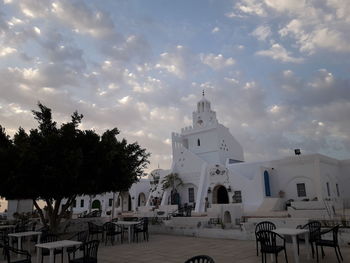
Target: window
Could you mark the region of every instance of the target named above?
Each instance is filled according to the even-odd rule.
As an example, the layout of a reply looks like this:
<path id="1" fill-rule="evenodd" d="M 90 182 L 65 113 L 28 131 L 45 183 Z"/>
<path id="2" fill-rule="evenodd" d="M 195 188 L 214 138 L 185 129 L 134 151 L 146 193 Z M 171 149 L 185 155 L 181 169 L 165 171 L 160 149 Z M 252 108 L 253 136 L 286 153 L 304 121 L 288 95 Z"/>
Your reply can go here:
<path id="1" fill-rule="evenodd" d="M 197 142 L 197 146 L 200 146 L 200 139 L 198 139 Z"/>
<path id="2" fill-rule="evenodd" d="M 326 185 L 327 189 L 327 193 L 330 198 L 330 189 L 329 182 L 327 182 Z"/>
<path id="3" fill-rule="evenodd" d="M 109 206 L 112 206 L 113 202 L 113 199 L 111 197 L 109 200 Z"/>
<path id="4" fill-rule="evenodd" d="M 338 184 L 336 184 L 336 189 L 338 198 L 340 195 L 339 188 Z"/>
<path id="5" fill-rule="evenodd" d="M 77 203 L 75 199 L 73 202 L 73 208 L 76 208 L 76 205 Z"/>
<path id="6" fill-rule="evenodd" d="M 194 188 L 188 188 L 189 200 L 190 203 L 193 203 L 194 201 Z"/>
<path id="7" fill-rule="evenodd" d="M 233 200 L 234 203 L 242 203 L 242 198 L 241 191 L 234 191 Z"/>
<path id="8" fill-rule="evenodd" d="M 80 203 L 80 207 L 84 207 L 84 199 L 81 199 Z"/>
<path id="9" fill-rule="evenodd" d="M 297 186 L 297 191 L 298 197 L 306 197 L 306 192 L 305 183 L 298 183 Z"/>

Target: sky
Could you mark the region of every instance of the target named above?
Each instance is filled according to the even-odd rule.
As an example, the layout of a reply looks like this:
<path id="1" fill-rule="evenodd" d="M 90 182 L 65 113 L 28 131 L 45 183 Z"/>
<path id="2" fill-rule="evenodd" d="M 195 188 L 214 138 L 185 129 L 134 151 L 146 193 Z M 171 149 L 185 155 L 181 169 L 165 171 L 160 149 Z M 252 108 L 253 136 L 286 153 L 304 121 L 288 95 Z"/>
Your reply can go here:
<path id="1" fill-rule="evenodd" d="M 74 110 L 84 115 L 81 129 L 93 129 L 99 133 L 116 127 L 121 131 L 120 138 L 124 137 L 130 142 L 137 142 L 151 153 L 149 170 L 159 167 L 166 169 L 171 166 L 171 132 L 179 132 L 182 127 L 191 125 L 193 112 L 204 91 L 217 115 L 219 122 L 227 126 L 244 149 L 246 161 L 263 161 L 293 155 L 296 148 L 300 148 L 302 154 L 319 153 L 339 159 L 350 159 L 350 9 L 349 0 L 168 0 L 105 0 L 101 1 L 65 0 L 60 1 L 40 0 L 0 0 L 0 123 L 12 137 L 20 126 L 28 131 L 36 126 L 31 110 L 36 110 L 38 101 L 52 109 L 54 119 L 59 123 L 67 121 Z"/>

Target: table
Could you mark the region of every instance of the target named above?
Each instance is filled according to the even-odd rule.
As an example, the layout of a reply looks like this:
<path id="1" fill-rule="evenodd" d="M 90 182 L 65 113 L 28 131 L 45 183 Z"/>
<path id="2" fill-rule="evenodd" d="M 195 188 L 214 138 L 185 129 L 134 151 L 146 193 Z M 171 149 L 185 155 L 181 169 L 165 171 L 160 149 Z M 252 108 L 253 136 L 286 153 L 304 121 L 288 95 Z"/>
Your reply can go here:
<path id="1" fill-rule="evenodd" d="M 38 249 L 37 254 L 37 258 L 36 262 L 39 263 L 40 263 L 41 251 L 44 248 L 49 250 L 50 254 L 49 261 L 50 263 L 54 263 L 54 250 L 57 249 L 63 248 L 63 253 L 62 257 L 65 254 L 67 246 L 68 247 L 77 246 L 82 244 L 82 242 L 78 241 L 66 240 L 63 240 L 59 241 L 52 242 L 37 244 L 36 246 Z"/>
<path id="2" fill-rule="evenodd" d="M 18 249 L 22 249 L 22 245 L 21 241 L 22 237 L 26 237 L 33 236 L 37 235 L 37 243 L 40 243 L 40 239 L 42 232 L 32 231 L 28 231 L 24 232 L 12 233 L 8 234 L 9 238 L 9 244 L 12 244 L 12 238 L 15 237 L 17 238 L 18 242 Z M 30 240 L 28 237 L 28 250 L 30 246 Z M 18 257 L 20 257 L 20 254 L 18 254 Z"/>
<path id="3" fill-rule="evenodd" d="M 11 228 L 14 229 L 15 227 L 15 225 L 0 225 L 0 230 L 5 229 Z"/>
<path id="4" fill-rule="evenodd" d="M 299 258 L 297 246 L 297 236 L 300 235 L 304 235 L 305 237 L 305 241 L 307 253 L 307 259 L 310 259 L 309 242 L 309 231 L 305 229 L 301 229 L 283 228 L 278 228 L 274 230 L 271 231 L 284 236 L 291 236 L 292 238 L 293 247 L 294 261 L 295 263 L 299 263 Z"/>
<path id="5" fill-rule="evenodd" d="M 128 227 L 128 243 L 132 242 L 131 241 L 131 227 L 137 224 L 141 223 L 141 221 L 116 221 L 118 222 L 113 222 L 114 224 L 124 227 L 126 227 L 124 226 Z"/>

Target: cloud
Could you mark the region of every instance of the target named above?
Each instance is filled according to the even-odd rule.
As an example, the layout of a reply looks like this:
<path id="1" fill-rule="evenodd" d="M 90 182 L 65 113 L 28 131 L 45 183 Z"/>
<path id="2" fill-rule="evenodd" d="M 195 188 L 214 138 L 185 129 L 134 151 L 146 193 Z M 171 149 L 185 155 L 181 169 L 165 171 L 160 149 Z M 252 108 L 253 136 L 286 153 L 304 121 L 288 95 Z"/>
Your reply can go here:
<path id="1" fill-rule="evenodd" d="M 232 57 L 226 58 L 221 54 L 216 55 L 211 53 L 209 54 L 202 54 L 201 53 L 200 58 L 203 64 L 207 65 L 210 67 L 215 70 L 219 70 L 223 68 L 231 66 L 235 64 L 235 60 Z"/>
<path id="2" fill-rule="evenodd" d="M 13 53 L 17 51 L 15 48 L 7 47 L 0 47 L 0 57 L 3 57 Z"/>
<path id="3" fill-rule="evenodd" d="M 61 1 L 53 2 L 51 6 L 51 12 L 59 19 L 63 22 L 72 27 L 75 32 L 81 34 L 89 34 L 89 35 L 97 38 L 114 36 L 115 32 L 115 27 L 113 22 L 107 13 L 103 12 L 99 10 L 94 10 L 87 5 L 84 1 Z"/>
<path id="4" fill-rule="evenodd" d="M 291 56 L 290 52 L 287 51 L 284 47 L 277 43 L 275 44 L 273 44 L 270 49 L 266 50 L 263 50 L 256 52 L 257 55 L 262 56 L 270 57 L 275 60 L 278 60 L 283 62 L 300 63 L 304 61 L 304 59 L 302 58 L 298 58 Z"/>
<path id="5" fill-rule="evenodd" d="M 258 26 L 252 33 L 252 35 L 256 37 L 257 39 L 261 41 L 265 41 L 270 37 L 272 33 L 270 27 L 268 26 Z"/>
<path id="6" fill-rule="evenodd" d="M 235 4 L 235 9 L 242 13 L 251 15 L 266 16 L 266 11 L 264 10 L 264 6 L 260 1 L 254 0 L 244 0 Z"/>
<path id="7" fill-rule="evenodd" d="M 214 27 L 211 32 L 214 33 L 216 33 L 220 31 L 220 28 L 218 27 Z"/>
<path id="8" fill-rule="evenodd" d="M 171 52 L 165 52 L 161 54 L 160 53 L 160 58 L 158 62 L 156 63 L 155 68 L 159 69 L 163 69 L 167 72 L 172 74 L 181 79 L 184 79 L 194 66 L 195 64 L 193 63 L 196 59 L 194 55 L 188 49 L 181 45 L 177 45 Z"/>
<path id="9" fill-rule="evenodd" d="M 245 18 L 248 16 L 256 16 L 263 19 L 264 22 L 276 23 L 273 21 L 278 21 L 282 26 L 277 30 L 281 37 L 280 42 L 283 40 L 294 41 L 294 46 L 298 47 L 300 52 L 310 55 L 326 50 L 329 52 L 350 52 L 349 44 L 350 38 L 350 9 L 347 0 L 324 0 L 316 1 L 312 0 L 308 1 L 300 0 L 293 1 L 283 0 L 266 0 L 262 1 L 248 0 L 242 0 L 235 4 L 231 14 L 245 14 L 240 18 Z M 260 25 L 251 33 L 260 40 L 264 40 L 274 32 L 269 32 L 265 26 Z M 231 15 L 231 17 L 237 17 L 237 15 Z"/>

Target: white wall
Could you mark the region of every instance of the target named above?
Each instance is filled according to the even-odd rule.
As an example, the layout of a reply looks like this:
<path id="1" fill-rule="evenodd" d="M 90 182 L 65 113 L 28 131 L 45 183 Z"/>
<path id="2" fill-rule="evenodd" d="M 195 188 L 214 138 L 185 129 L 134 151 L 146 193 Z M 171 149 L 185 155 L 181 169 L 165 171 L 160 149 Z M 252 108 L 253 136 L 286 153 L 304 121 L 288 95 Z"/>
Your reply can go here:
<path id="1" fill-rule="evenodd" d="M 279 160 L 275 161 L 271 161 L 270 164 L 274 169 L 273 170 L 274 177 L 279 178 L 275 180 L 279 183 L 276 186 L 275 192 L 284 191 L 286 200 L 291 199 L 298 201 L 307 198 L 312 199 L 317 197 L 317 192 L 315 187 L 315 183 L 317 178 L 314 163 L 314 158 L 309 158 L 305 159 L 302 157 L 297 157 L 293 158 L 286 158 Z M 298 197 L 297 190 L 297 183 L 304 183 L 306 190 L 306 197 Z"/>
<path id="2" fill-rule="evenodd" d="M 350 193 L 349 189 L 350 183 L 350 160 L 344 160 L 339 162 L 339 176 L 338 176 L 340 191 L 342 196 L 344 200 L 344 204 L 346 208 L 350 208 Z"/>

